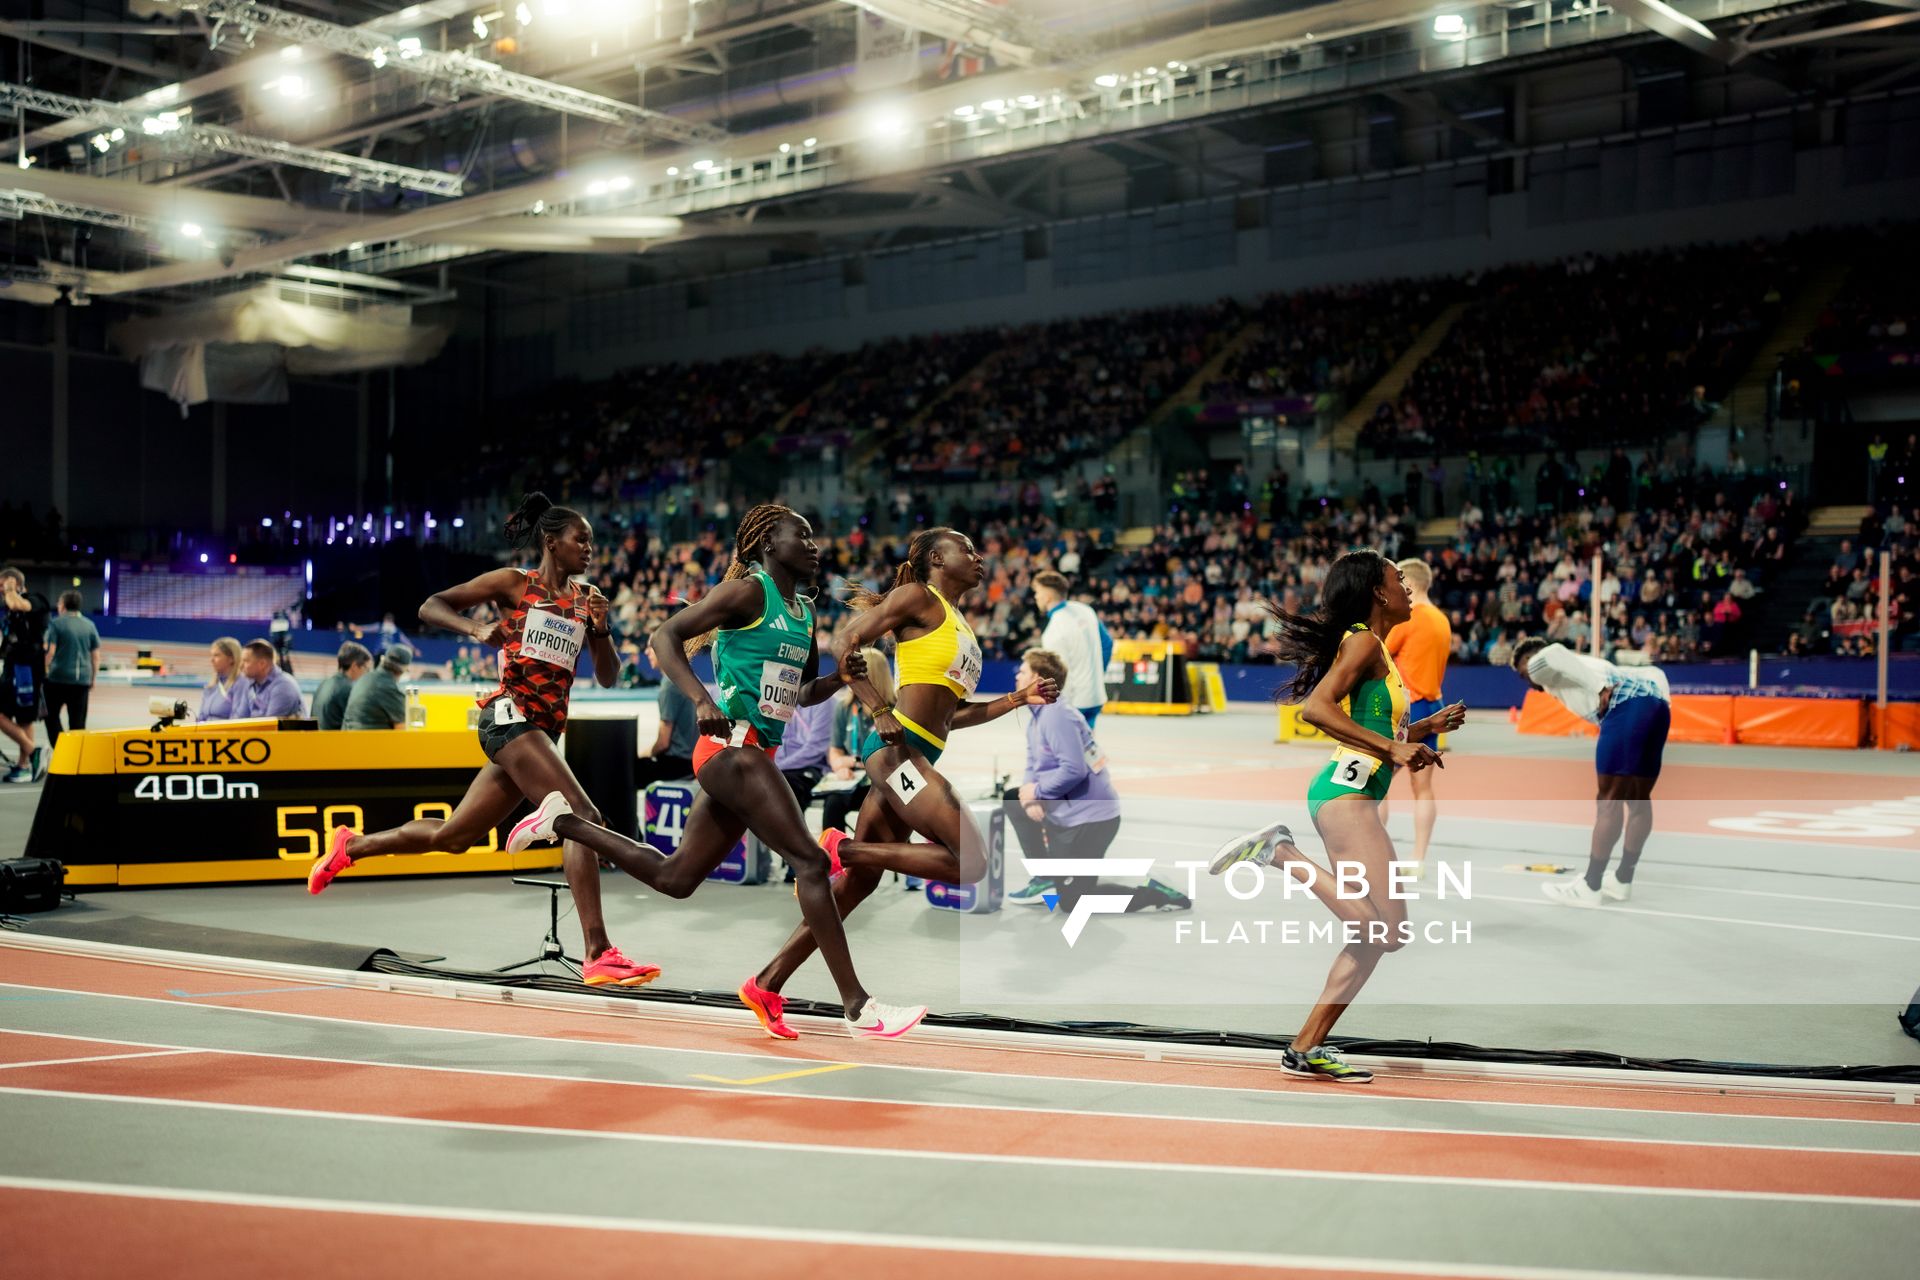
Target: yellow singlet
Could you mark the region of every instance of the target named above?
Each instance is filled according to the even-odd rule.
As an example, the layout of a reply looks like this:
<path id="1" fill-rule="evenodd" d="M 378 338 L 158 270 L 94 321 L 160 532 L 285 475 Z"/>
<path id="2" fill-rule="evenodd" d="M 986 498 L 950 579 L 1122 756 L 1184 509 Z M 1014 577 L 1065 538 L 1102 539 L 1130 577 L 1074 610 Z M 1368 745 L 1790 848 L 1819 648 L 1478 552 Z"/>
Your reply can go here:
<path id="1" fill-rule="evenodd" d="M 982 669 L 982 653 L 974 633 L 959 612 L 934 587 L 927 587 L 942 604 L 945 616 L 943 624 L 919 638 L 899 641 L 896 646 L 897 687 L 931 684 L 943 685 L 961 699 L 969 698 L 977 689 Z"/>

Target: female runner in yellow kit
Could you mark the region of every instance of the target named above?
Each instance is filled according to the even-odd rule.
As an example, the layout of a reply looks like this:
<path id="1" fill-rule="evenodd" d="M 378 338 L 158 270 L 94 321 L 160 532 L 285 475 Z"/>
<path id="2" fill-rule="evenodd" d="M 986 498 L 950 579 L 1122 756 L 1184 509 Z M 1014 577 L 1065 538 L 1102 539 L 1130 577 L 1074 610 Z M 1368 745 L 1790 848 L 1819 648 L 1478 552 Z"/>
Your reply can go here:
<path id="1" fill-rule="evenodd" d="M 975 883 L 985 875 L 985 851 L 975 823 L 935 768 L 951 731 L 992 721 L 1021 706 L 1049 704 L 1059 696 L 1056 684 L 1043 679 L 988 702 L 970 701 L 982 673 L 981 651 L 973 632 L 953 602 L 982 583 L 983 561 L 969 538 L 949 528 L 930 528 L 911 538 L 908 557 L 885 596 L 857 590 L 850 601 L 862 613 L 839 642 L 838 661 L 889 633 L 896 637 L 897 690 L 894 702 L 872 708 L 874 725 L 859 750 L 874 785 L 860 811 L 854 839 L 830 830 L 822 839 L 832 861 L 846 873 L 839 877 L 835 896 L 843 918 L 873 891 L 885 869 L 941 883 Z M 793 1033 L 779 1018 L 781 987 L 817 947 L 811 930 L 803 924 L 742 994 L 765 993 L 774 999 L 748 1002 L 771 1034 L 786 1039 Z M 933 843 L 910 842 L 916 832 Z"/>

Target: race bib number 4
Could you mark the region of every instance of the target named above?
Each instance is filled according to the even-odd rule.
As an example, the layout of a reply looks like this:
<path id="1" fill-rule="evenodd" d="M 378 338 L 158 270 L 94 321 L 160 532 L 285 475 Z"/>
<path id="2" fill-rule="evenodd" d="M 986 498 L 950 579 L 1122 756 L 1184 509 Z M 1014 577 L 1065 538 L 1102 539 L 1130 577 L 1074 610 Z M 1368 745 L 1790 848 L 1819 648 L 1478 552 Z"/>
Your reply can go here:
<path id="1" fill-rule="evenodd" d="M 526 612 L 519 653 L 522 658 L 540 661 L 571 671 L 576 667 L 587 627 L 580 619 L 536 609 Z"/>
<path id="2" fill-rule="evenodd" d="M 1365 788 L 1379 765 L 1378 761 L 1369 756 L 1351 751 L 1344 751 L 1335 757 L 1332 781 L 1337 785 L 1357 790 Z"/>
<path id="3" fill-rule="evenodd" d="M 885 778 L 885 784 L 901 803 L 909 805 L 928 789 L 928 780 L 910 758 L 905 760 Z"/>
<path id="4" fill-rule="evenodd" d="M 798 706 L 802 673 L 800 669 L 788 663 L 769 661 L 763 663 L 758 708 L 761 714 L 770 719 L 784 723 L 791 720 Z"/>
<path id="5" fill-rule="evenodd" d="M 962 687 L 965 696 L 969 696 L 976 691 L 982 672 L 982 653 L 976 639 L 970 632 L 962 631 L 959 635 L 955 660 L 946 673 L 946 678 Z"/>

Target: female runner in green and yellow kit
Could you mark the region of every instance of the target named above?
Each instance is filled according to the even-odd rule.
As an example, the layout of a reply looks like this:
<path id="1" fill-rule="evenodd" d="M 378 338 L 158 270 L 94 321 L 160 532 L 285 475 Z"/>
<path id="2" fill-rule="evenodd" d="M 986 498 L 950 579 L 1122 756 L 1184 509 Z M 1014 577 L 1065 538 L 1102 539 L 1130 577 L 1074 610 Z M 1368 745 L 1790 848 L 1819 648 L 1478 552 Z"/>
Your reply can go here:
<path id="1" fill-rule="evenodd" d="M 551 832 L 580 843 L 668 897 L 685 898 L 697 889 L 750 829 L 793 867 L 802 914 L 838 987 L 850 1034 L 858 1038 L 896 1039 L 914 1028 L 926 1014 L 925 1006 L 892 1006 L 870 998 L 854 971 L 834 895 L 828 855 L 809 833 L 793 793 L 772 761 L 796 708 L 824 702 L 845 682 L 873 697 L 860 653 L 843 654 L 837 675 L 820 678 L 813 609 L 798 587 L 818 574 L 821 557 L 808 522 L 787 507 L 762 503 L 744 515 L 736 535 L 733 562 L 720 585 L 657 629 L 653 650 L 662 670 L 693 702 L 701 738 L 692 757 L 701 792 L 688 817 L 679 848 L 671 857 L 567 813 L 564 799 L 552 798 Z M 767 1001 L 749 979 L 739 994 L 771 1033 L 789 1038 L 777 996 Z M 712 641 L 719 701 L 701 684 L 688 659 Z"/>
<path id="2" fill-rule="evenodd" d="M 1364 866 L 1365 894 L 1345 899 L 1337 895 L 1335 878 L 1300 852 L 1286 826 L 1277 823 L 1224 845 L 1209 868 L 1217 876 L 1238 862 L 1308 868 L 1310 890 L 1343 922 L 1348 940 L 1333 965 L 1320 998 L 1281 1059 L 1284 1072 L 1350 1083 L 1366 1083 L 1372 1073 L 1348 1064 L 1322 1042 L 1369 977 L 1382 954 L 1399 950 L 1407 941 L 1405 903 L 1390 893 L 1394 850 L 1378 812 L 1396 768 L 1421 769 L 1441 766 L 1440 756 L 1425 740 L 1464 723 L 1464 705 L 1456 704 L 1407 725 L 1408 695 L 1383 640 L 1392 627 L 1410 617 L 1411 598 L 1397 567 L 1376 551 L 1360 550 L 1340 556 L 1326 576 L 1321 607 L 1308 616 L 1273 609 L 1282 626 L 1279 657 L 1297 668 L 1282 696 L 1302 703 L 1301 718 L 1335 741 L 1335 751 L 1308 786 L 1308 810 L 1330 858 Z"/>

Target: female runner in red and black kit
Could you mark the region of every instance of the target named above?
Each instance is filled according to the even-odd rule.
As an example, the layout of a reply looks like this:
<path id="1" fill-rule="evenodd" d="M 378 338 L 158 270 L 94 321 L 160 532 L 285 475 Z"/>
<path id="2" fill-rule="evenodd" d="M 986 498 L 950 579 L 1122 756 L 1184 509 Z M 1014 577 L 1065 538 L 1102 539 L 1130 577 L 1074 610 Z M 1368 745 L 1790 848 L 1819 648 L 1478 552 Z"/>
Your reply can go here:
<path id="1" fill-rule="evenodd" d="M 591 650 L 597 684 L 612 688 L 620 667 L 607 624 L 608 601 L 596 588 L 576 586 L 571 579 L 587 571 L 593 555 L 592 529 L 583 515 L 534 492 L 505 523 L 510 547 L 533 543 L 542 553 L 537 569 L 501 568 L 430 597 L 418 610 L 422 623 L 455 631 L 501 650 L 501 687 L 480 699 L 479 743 L 490 763 L 484 767 L 447 820 L 417 819 L 392 830 L 356 836 L 348 827 L 336 828 L 328 854 L 316 862 L 309 875 L 309 892 L 319 894 L 342 871 L 365 856 L 464 851 L 477 845 L 525 799 L 537 803 L 556 792 L 577 816 L 598 824 L 600 815 L 554 745 L 567 719 L 569 694 L 580 649 Z M 584 934 L 587 985 L 641 986 L 660 975 L 657 966 L 634 964 L 610 944 L 602 917 L 598 863 L 590 849 L 568 840 L 562 848 L 565 872 Z M 512 828 L 506 849 L 518 853 L 550 817 L 539 808 Z M 462 615 L 482 603 L 494 605 L 502 620 L 486 627 Z"/>

